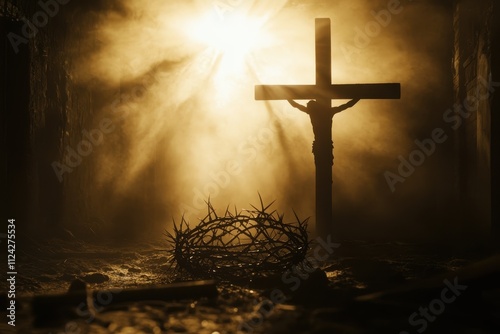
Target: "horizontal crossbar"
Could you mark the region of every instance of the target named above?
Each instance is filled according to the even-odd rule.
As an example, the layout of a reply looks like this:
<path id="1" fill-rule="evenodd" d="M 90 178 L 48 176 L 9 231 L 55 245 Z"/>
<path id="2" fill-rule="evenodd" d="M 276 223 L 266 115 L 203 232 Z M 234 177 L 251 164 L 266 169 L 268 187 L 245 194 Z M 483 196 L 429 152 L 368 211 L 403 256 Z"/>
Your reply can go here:
<path id="1" fill-rule="evenodd" d="M 401 99 L 401 85 L 398 83 L 384 83 L 382 84 L 335 84 L 325 88 L 314 85 L 255 85 L 255 100 L 261 100 L 316 99 Z"/>

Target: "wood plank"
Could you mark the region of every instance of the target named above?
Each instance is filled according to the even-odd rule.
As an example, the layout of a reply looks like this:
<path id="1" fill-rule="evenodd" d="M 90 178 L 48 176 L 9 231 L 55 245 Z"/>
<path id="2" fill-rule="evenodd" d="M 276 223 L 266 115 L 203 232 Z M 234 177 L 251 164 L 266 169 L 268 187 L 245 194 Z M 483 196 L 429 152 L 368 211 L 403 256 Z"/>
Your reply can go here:
<path id="1" fill-rule="evenodd" d="M 259 85 L 255 86 L 255 100 L 284 100 L 293 99 L 297 100 L 322 99 L 353 99 L 357 98 L 362 99 L 401 99 L 401 85 L 398 83 L 387 83 L 383 84 L 335 84 L 328 87 L 319 89 L 318 85 Z"/>
<path id="2" fill-rule="evenodd" d="M 91 309 L 104 307 L 110 305 L 101 305 L 101 300 L 107 303 L 113 304 L 138 302 L 143 301 L 168 301 L 189 300 L 203 298 L 214 298 L 219 294 L 214 280 L 208 280 L 204 281 L 189 281 L 168 284 L 163 286 L 121 290 L 111 289 L 107 290 L 87 291 L 85 289 L 76 291 L 71 291 L 66 294 L 48 295 L 36 296 L 31 299 L 31 308 L 35 321 L 35 326 L 41 327 L 50 326 L 55 322 L 74 315 L 74 310 L 78 308 L 81 311 L 88 313 L 87 297 L 89 297 L 94 301 L 95 305 L 91 305 Z M 2 296 L 2 303 L 5 308 L 6 296 Z"/>
<path id="3" fill-rule="evenodd" d="M 331 41 L 331 23 L 329 18 L 317 18 L 315 21 L 315 45 L 316 67 L 316 85 L 323 87 L 327 87 L 331 85 L 332 81 Z"/>

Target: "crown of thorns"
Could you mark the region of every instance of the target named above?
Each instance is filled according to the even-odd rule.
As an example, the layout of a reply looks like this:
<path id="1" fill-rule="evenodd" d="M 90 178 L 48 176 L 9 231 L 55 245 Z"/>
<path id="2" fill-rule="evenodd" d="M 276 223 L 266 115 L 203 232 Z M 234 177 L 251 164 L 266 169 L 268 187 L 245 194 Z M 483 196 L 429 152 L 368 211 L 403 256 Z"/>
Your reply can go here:
<path id="1" fill-rule="evenodd" d="M 177 269 L 183 270 L 196 277 L 215 278 L 226 280 L 235 280 L 260 275 L 265 276 L 283 273 L 286 269 L 303 261 L 309 248 L 309 242 L 307 230 L 308 219 L 300 220 L 294 211 L 296 221 L 292 223 L 284 223 L 284 214 L 278 214 L 275 210 L 268 212 L 269 208 L 274 202 L 265 206 L 259 194 L 260 202 L 260 209 L 252 205 L 253 210 L 246 210 L 230 212 L 228 207 L 223 215 L 219 216 L 209 200 L 207 204 L 208 214 L 193 228 L 183 217 L 179 225 L 174 222 L 173 233 L 167 233 L 167 237 L 172 246 L 170 250 L 171 260 L 175 264 Z"/>

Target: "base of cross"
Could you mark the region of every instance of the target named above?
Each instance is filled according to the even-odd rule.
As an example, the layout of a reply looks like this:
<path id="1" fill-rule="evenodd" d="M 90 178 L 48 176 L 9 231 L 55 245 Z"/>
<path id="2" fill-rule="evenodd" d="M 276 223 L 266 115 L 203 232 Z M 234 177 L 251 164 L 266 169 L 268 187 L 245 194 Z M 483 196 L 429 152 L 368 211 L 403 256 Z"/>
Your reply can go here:
<path id="1" fill-rule="evenodd" d="M 317 140 L 313 143 L 313 151 L 316 170 L 316 174 L 315 178 L 316 182 L 315 186 L 316 190 L 316 227 L 315 234 L 319 236 L 325 236 L 335 234 L 333 229 L 332 194 L 332 185 L 333 181 L 332 177 L 333 157 L 333 143 L 331 139 L 329 140 L 322 140 L 321 142 Z"/>

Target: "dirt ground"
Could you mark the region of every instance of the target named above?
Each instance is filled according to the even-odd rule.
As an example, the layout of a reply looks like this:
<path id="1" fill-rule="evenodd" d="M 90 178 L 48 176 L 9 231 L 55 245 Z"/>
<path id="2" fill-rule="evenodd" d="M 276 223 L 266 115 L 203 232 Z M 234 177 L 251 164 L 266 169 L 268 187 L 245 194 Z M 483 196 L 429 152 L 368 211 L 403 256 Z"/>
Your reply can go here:
<path id="1" fill-rule="evenodd" d="M 445 254 L 438 246 L 395 243 L 371 243 L 351 241 L 341 243 L 329 261 L 307 277 L 296 275 L 294 281 L 277 277 L 234 284 L 227 282 L 217 282 L 218 296 L 174 301 L 160 298 L 130 302 L 116 302 L 116 296 L 135 289 L 153 288 L 177 281 L 193 279 L 175 271 L 168 263 L 167 244 L 163 242 L 122 246 L 87 243 L 75 240 L 48 240 L 42 243 L 33 242 L 18 253 L 17 301 L 19 305 L 15 330 L 4 322 L 0 325 L 0 333 L 60 334 L 107 333 L 198 333 L 202 334 L 259 333 L 500 333 L 500 295 L 498 285 L 500 268 L 494 269 L 487 265 L 471 269 L 467 266 L 491 255 L 484 252 L 461 254 Z M 50 294 L 65 294 L 76 279 L 84 280 L 88 289 L 103 291 L 101 305 L 92 311 L 52 304 L 47 305 L 46 313 L 36 315 L 30 306 L 33 297 Z M 454 297 L 450 285 L 459 286 Z M 381 295 L 366 296 L 378 291 L 386 291 Z"/>

